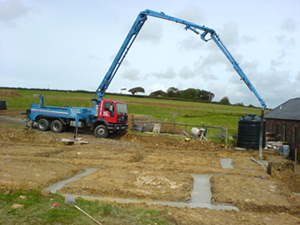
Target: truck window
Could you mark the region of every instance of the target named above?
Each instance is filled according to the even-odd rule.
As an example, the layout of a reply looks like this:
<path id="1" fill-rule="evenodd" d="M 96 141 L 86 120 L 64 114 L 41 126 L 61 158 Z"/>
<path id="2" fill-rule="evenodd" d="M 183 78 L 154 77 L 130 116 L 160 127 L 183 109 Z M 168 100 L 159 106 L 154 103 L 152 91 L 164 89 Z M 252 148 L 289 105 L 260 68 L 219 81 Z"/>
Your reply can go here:
<path id="1" fill-rule="evenodd" d="M 104 110 L 108 111 L 112 111 L 113 113 L 114 109 L 113 105 L 115 105 L 111 102 L 105 102 L 104 105 Z"/>
<path id="2" fill-rule="evenodd" d="M 128 113 L 127 109 L 127 105 L 123 103 L 116 103 L 116 109 L 117 113 Z"/>

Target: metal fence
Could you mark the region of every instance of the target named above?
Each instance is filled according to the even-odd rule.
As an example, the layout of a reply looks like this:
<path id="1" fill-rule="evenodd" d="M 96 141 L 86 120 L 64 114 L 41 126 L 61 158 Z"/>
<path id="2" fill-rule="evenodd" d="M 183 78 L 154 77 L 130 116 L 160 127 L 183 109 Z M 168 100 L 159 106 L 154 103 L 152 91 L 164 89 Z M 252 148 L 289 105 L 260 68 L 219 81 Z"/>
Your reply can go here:
<path id="1" fill-rule="evenodd" d="M 218 141 L 218 140 L 227 144 L 228 135 L 228 131 L 226 127 L 215 126 L 200 124 L 177 123 L 175 122 L 160 121 L 154 120 L 152 116 L 132 115 L 132 127 L 133 131 L 138 132 L 142 132 L 163 133 L 167 133 L 183 135 L 193 138 L 201 138 L 200 132 L 198 137 L 190 132 L 194 128 L 201 129 L 205 129 L 204 139 Z"/>

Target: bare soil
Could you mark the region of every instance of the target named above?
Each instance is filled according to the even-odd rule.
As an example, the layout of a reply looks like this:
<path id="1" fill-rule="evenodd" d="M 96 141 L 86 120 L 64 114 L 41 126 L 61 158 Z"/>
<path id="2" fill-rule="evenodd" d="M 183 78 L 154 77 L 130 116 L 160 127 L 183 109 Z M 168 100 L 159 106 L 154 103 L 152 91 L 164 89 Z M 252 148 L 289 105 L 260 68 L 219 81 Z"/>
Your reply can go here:
<path id="1" fill-rule="evenodd" d="M 17 91 L 13 90 L 0 90 L 0 96 L 5 97 L 22 97 L 22 95 L 20 95 Z"/>
<path id="2" fill-rule="evenodd" d="M 212 199 L 213 203 L 221 203 L 233 205 L 239 208 L 239 212 L 231 210 L 212 210 L 205 208 L 181 208 L 166 206 L 139 204 L 130 204 L 140 207 L 167 210 L 173 222 L 179 224 L 300 224 L 300 197 L 292 192 L 299 192 L 300 182 L 299 168 L 292 162 L 272 150 L 263 150 L 264 159 L 272 161 L 269 174 L 249 157 L 258 158 L 258 151 L 237 151 L 223 145 L 205 141 L 192 140 L 187 142 L 181 137 L 159 134 L 146 136 L 130 134 L 103 139 L 96 138 L 92 135 L 82 133 L 78 136 L 89 144 L 64 145 L 62 138 L 73 139 L 73 132 L 55 134 L 50 131 L 42 132 L 25 128 L 22 121 L 21 110 L 1 110 L 0 115 L 0 187 L 3 191 L 7 188 L 22 188 L 26 190 L 41 189 L 61 180 L 71 177 L 83 171 L 87 168 L 98 168 L 97 171 L 77 181 L 71 182 L 58 192 L 61 193 L 149 200 L 159 200 L 189 202 L 193 185 L 193 178 L 190 174 L 214 174 L 211 178 Z M 235 169 L 222 169 L 219 158 L 232 158 Z"/>

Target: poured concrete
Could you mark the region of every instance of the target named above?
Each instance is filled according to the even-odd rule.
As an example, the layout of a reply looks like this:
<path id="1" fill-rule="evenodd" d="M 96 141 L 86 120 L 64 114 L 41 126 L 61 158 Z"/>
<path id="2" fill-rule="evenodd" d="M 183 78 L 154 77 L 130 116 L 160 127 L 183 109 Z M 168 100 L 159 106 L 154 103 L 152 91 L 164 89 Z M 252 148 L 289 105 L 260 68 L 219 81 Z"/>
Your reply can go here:
<path id="1" fill-rule="evenodd" d="M 59 190 L 62 189 L 66 184 L 80 179 L 98 170 L 99 169 L 91 168 L 85 168 L 86 171 L 68 179 L 60 181 L 50 186 L 43 189 L 44 190 L 48 190 L 52 193 L 56 193 L 58 189 Z"/>
<path id="2" fill-rule="evenodd" d="M 233 160 L 230 158 L 220 158 L 220 163 L 223 169 L 234 169 L 234 167 L 232 163 Z"/>
<path id="3" fill-rule="evenodd" d="M 194 179 L 194 183 L 193 188 L 191 195 L 191 202 L 188 203 L 184 202 L 162 201 L 143 200 L 131 199 L 120 198 L 108 197 L 99 197 L 80 195 L 69 195 L 73 197 L 73 198 L 80 197 L 87 200 L 98 200 L 115 202 L 120 203 L 142 203 L 153 204 L 166 205 L 176 207 L 184 207 L 195 208 L 199 207 L 220 210 L 234 210 L 238 211 L 240 210 L 236 207 L 228 205 L 216 205 L 212 204 L 211 200 L 212 196 L 211 190 L 210 179 L 213 175 L 205 174 L 203 175 L 192 175 Z M 46 188 L 43 190 L 49 190 L 53 193 L 62 188 L 68 183 L 77 180 L 94 172 L 98 170 L 91 168 L 86 168 L 86 171 L 71 178 L 61 181 Z M 61 194 L 64 196 L 69 196 L 66 194 Z"/>
<path id="4" fill-rule="evenodd" d="M 219 210 L 222 209 L 235 210 L 239 211 L 240 210 L 236 207 L 228 205 L 216 205 L 212 204 L 211 200 L 212 196 L 211 189 L 210 178 L 214 175 L 210 174 L 206 174 L 202 175 L 192 175 L 194 179 L 193 192 L 192 190 L 191 197 L 191 202 L 189 206 L 187 207 L 194 208 L 198 207 L 205 208 L 215 209 Z"/>
<path id="5" fill-rule="evenodd" d="M 86 200 L 93 201 L 97 200 L 102 201 L 108 202 L 125 203 L 145 203 L 151 205 L 164 205 L 174 207 L 185 208 L 183 207 L 193 208 L 197 208 L 197 207 L 201 208 L 205 208 L 219 210 L 232 210 L 239 211 L 238 207 L 227 205 L 217 205 L 207 204 L 187 203 L 183 202 L 163 201 L 144 200 L 132 199 L 121 198 L 107 197 L 99 197 L 93 196 L 79 195 L 75 195 L 71 194 L 71 195 L 66 194 L 62 194 L 62 196 L 70 196 L 76 199 L 77 198 L 79 197 Z"/>
<path id="6" fill-rule="evenodd" d="M 211 190 L 210 179 L 212 175 L 192 175 L 194 179 L 193 192 L 192 190 L 191 197 L 191 207 L 201 207 L 211 205 L 211 201 L 212 195 Z"/>

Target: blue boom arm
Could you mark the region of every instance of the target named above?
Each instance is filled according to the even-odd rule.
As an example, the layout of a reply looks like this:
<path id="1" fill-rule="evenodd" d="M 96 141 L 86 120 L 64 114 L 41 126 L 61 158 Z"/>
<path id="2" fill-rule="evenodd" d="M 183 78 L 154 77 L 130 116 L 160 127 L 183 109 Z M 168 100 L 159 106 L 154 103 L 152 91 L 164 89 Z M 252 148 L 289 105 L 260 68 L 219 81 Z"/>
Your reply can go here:
<path id="1" fill-rule="evenodd" d="M 265 103 L 247 77 L 234 58 L 227 49 L 222 42 L 216 32 L 212 29 L 202 26 L 180 19 L 167 15 L 163 13 L 159 13 L 151 10 L 145 10 L 139 14 L 121 47 L 112 64 L 105 76 L 102 82 L 99 86 L 94 97 L 95 98 L 97 94 L 97 101 L 100 101 L 105 94 L 105 92 L 116 73 L 129 50 L 141 29 L 147 19 L 147 16 L 157 17 L 158 18 L 167 20 L 185 25 L 185 30 L 190 30 L 200 36 L 202 40 L 206 42 L 212 39 L 232 64 L 234 68 L 241 78 L 245 83 L 248 87 L 254 94 L 260 102 L 262 106 L 263 111 L 266 107 Z M 210 34 L 210 38 L 206 38 L 208 34 Z"/>

